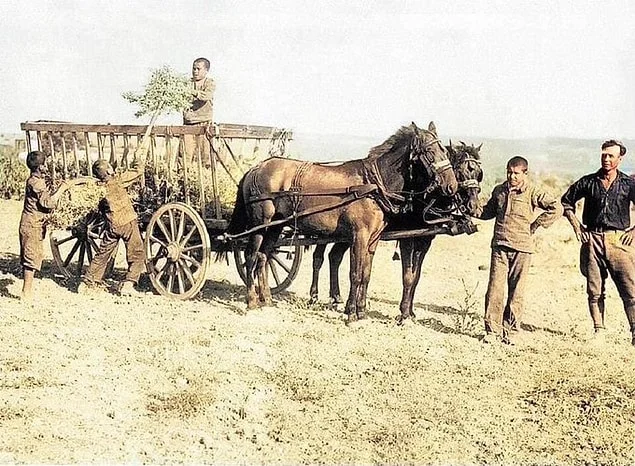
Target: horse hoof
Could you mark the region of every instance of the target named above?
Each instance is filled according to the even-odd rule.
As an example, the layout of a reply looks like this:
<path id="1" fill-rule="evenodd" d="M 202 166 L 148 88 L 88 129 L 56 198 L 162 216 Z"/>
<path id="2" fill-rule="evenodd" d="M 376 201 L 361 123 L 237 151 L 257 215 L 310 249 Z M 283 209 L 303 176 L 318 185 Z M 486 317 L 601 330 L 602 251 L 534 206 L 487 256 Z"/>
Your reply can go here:
<path id="1" fill-rule="evenodd" d="M 318 297 L 316 296 L 311 296 L 309 300 L 308 299 L 308 304 L 310 305 L 314 305 L 318 303 Z"/>
<path id="2" fill-rule="evenodd" d="M 364 317 L 366 316 L 361 316 L 363 317 L 358 317 L 351 320 L 351 319 L 347 320 L 346 325 L 350 328 L 359 328 L 364 327 L 368 324 L 369 320 Z"/>
<path id="3" fill-rule="evenodd" d="M 331 297 L 331 304 L 337 305 L 339 304 L 343 304 L 344 301 L 343 300 L 341 297 L 342 296 L 336 295 L 338 296 Z"/>
<path id="4" fill-rule="evenodd" d="M 405 326 L 414 323 L 414 319 L 410 316 L 411 317 L 404 317 L 400 315 L 396 319 L 396 324 L 399 326 Z"/>

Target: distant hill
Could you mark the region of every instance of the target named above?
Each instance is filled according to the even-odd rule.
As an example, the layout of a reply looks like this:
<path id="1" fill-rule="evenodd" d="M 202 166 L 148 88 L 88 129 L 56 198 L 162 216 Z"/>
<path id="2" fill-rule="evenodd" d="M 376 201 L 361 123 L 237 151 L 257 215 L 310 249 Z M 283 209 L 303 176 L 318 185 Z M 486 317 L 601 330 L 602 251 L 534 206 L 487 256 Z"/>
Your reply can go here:
<path id="1" fill-rule="evenodd" d="M 573 179 L 599 168 L 600 150 L 601 140 L 547 137 L 543 138 L 521 139 L 467 138 L 459 136 L 451 136 L 444 141 L 451 139 L 455 145 L 462 141 L 476 145 L 483 143 L 481 154 L 486 178 L 500 179 L 504 177 L 506 161 L 512 156 L 521 155 L 527 158 L 530 164 L 530 170 L 536 174 L 549 175 Z M 365 157 L 370 148 L 381 143 L 388 136 L 381 136 L 377 138 L 353 136 L 338 134 L 322 135 L 311 133 L 294 132 L 294 138 L 290 147 L 291 156 L 305 160 L 322 161 L 330 161 L 347 160 Z M 626 154 L 621 169 L 627 173 L 635 173 L 635 140 L 624 140 L 625 145 L 633 151 Z"/>

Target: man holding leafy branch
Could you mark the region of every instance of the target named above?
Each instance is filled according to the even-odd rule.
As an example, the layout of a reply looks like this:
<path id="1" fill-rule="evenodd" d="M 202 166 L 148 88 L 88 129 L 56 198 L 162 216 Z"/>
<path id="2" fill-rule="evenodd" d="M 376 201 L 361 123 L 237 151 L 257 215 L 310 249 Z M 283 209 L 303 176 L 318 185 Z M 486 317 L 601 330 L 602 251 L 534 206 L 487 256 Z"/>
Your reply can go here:
<path id="1" fill-rule="evenodd" d="M 213 112 L 213 96 L 215 89 L 215 83 L 213 79 L 207 76 L 210 68 L 210 63 L 208 59 L 202 57 L 194 60 L 192 68 L 192 77 L 193 99 L 190 107 L 183 112 L 183 125 L 209 126 L 212 122 Z M 186 153 L 191 156 L 192 161 L 196 161 L 196 153 L 199 152 L 205 165 L 209 166 L 210 162 L 210 148 L 209 143 L 203 135 L 199 135 L 194 138 L 188 135 L 186 138 Z"/>

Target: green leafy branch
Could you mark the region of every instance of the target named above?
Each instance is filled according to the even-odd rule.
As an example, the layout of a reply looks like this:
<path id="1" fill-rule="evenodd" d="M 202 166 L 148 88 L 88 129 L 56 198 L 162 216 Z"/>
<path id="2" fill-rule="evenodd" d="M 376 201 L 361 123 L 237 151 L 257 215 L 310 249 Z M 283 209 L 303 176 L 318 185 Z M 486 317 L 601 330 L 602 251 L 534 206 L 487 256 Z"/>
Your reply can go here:
<path id="1" fill-rule="evenodd" d="M 179 112 L 187 108 L 191 105 L 193 96 L 193 91 L 190 80 L 187 76 L 175 72 L 168 66 L 164 66 L 160 68 L 152 70 L 149 82 L 145 85 L 143 93 L 125 92 L 121 95 L 129 102 L 138 105 L 139 109 L 135 114 L 136 117 L 141 117 L 149 114 L 153 115 L 163 113 L 169 113 L 173 111 Z"/>
<path id="2" fill-rule="evenodd" d="M 150 122 L 145 132 L 142 142 L 135 151 L 134 157 L 144 159 L 150 144 L 149 136 L 157 119 L 160 114 L 175 111 L 181 111 L 190 107 L 194 93 L 190 80 L 187 76 L 174 72 L 168 65 L 152 70 L 149 82 L 145 85 L 143 93 L 125 92 L 121 96 L 131 103 L 138 105 L 139 109 L 134 116 L 139 117 L 150 114 L 151 116 Z"/>

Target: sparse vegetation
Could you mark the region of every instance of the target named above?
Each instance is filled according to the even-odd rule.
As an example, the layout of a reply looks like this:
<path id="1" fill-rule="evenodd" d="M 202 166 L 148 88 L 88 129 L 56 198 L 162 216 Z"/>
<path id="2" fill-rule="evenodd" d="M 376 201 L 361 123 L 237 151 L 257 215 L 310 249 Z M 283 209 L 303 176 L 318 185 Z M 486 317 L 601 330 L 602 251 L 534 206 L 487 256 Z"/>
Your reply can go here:
<path id="1" fill-rule="evenodd" d="M 25 183 L 29 175 L 29 171 L 25 163 L 20 160 L 14 150 L 4 148 L 0 148 L 0 198 L 5 199 L 20 199 L 24 197 Z"/>
<path id="2" fill-rule="evenodd" d="M 476 295 L 478 288 L 478 281 L 474 287 L 469 287 L 464 278 L 460 279 L 464 292 L 463 300 L 458 304 L 458 312 L 455 317 L 455 330 L 460 333 L 476 334 L 482 325 L 482 319 L 480 315 L 477 311 L 480 300 L 481 297 Z"/>

